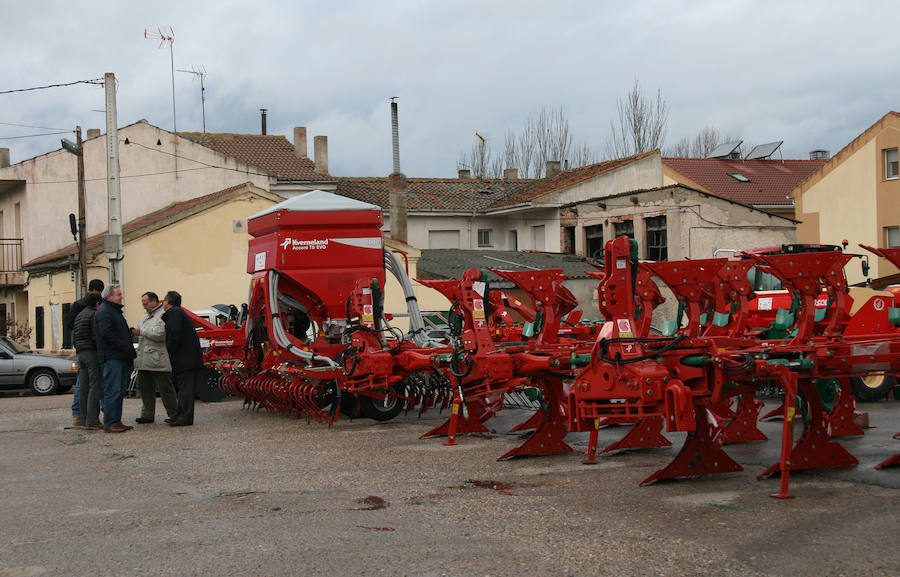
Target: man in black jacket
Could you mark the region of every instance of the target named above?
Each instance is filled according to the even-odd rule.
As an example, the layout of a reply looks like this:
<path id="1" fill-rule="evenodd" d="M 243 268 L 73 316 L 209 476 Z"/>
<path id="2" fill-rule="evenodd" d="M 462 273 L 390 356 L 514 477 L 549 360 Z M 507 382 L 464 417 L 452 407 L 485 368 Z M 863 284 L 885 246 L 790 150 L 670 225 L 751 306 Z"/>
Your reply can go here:
<path id="1" fill-rule="evenodd" d="M 102 370 L 104 426 L 105 432 L 120 433 L 134 428 L 122 423 L 122 404 L 132 370 L 136 353 L 132 344 L 131 333 L 122 311 L 123 292 L 118 285 L 110 285 L 103 290 L 104 300 L 94 316 L 93 323 L 97 345 L 97 356 Z"/>
<path id="2" fill-rule="evenodd" d="M 82 383 L 78 400 L 81 410 L 82 424 L 85 429 L 99 429 L 103 427 L 99 424 L 99 408 L 101 388 L 101 371 L 97 356 L 97 348 L 93 325 L 93 317 L 102 300 L 100 294 L 90 293 L 85 298 L 86 307 L 76 316 L 73 328 L 73 343 L 76 350 L 79 367 L 79 379 Z"/>
<path id="3" fill-rule="evenodd" d="M 166 326 L 166 346 L 171 362 L 178 398 L 178 409 L 174 419 L 166 419 L 170 426 L 189 426 L 193 424 L 195 391 L 202 383 L 204 368 L 201 349 L 194 323 L 181 307 L 181 295 L 175 291 L 169 291 L 165 297 L 163 305 L 165 311 L 162 316 Z"/>
<path id="4" fill-rule="evenodd" d="M 92 279 L 88 285 L 87 295 L 77 300 L 72 303 L 69 312 L 68 317 L 65 321 L 70 334 L 74 333 L 74 323 L 76 318 L 81 311 L 85 309 L 87 296 L 93 294 L 100 296 L 104 288 L 104 284 L 102 280 L 98 279 Z M 73 421 L 76 427 L 83 424 L 80 407 L 80 394 L 81 372 L 79 371 L 73 393 L 73 401 L 71 406 Z"/>

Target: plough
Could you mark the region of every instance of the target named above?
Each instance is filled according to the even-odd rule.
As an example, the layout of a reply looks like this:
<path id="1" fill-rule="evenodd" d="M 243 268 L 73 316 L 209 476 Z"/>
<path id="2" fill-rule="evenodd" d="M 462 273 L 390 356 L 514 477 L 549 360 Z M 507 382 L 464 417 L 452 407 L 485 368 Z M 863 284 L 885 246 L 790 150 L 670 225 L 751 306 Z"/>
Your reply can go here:
<path id="1" fill-rule="evenodd" d="M 759 476 L 781 475 L 778 497 L 789 497 L 789 473 L 804 469 L 854 465 L 858 462 L 834 438 L 863 432 L 853 424 L 854 405 L 848 379 L 872 373 L 900 373 L 900 310 L 889 295 L 876 294 L 855 307 L 842 269 L 852 257 L 836 247 L 796 247 L 738 253 L 738 260 L 720 258 L 673 262 L 639 262 L 636 243 L 624 236 L 607 242 L 604 268 L 589 273 L 598 280 L 598 301 L 604 324 L 580 322 L 582 314 L 561 270 L 517 271 L 470 269 L 459 280 L 419 281 L 449 299 L 449 341 L 429 339 L 407 271 L 395 254 L 382 248 L 379 208 L 315 191 L 283 203 L 249 219 L 251 291 L 240 321 L 200 331 L 209 342 L 206 363 L 220 372 L 219 388 L 245 399 L 245 406 L 331 424 L 341 414 L 386 420 L 408 410 L 450 409 L 447 421 L 421 436 L 446 436 L 450 446 L 459 434 L 488 434 L 485 422 L 503 408 L 505 398 L 527 398 L 541 409 L 514 429 L 535 431 L 500 459 L 572 452 L 564 437 L 571 432 L 589 432 L 587 462 L 595 462 L 597 453 L 670 445 L 662 430 L 686 432 L 686 440 L 673 461 L 643 482 L 741 471 L 722 447 L 727 443 L 766 440 L 756 425 L 761 407 L 753 393 L 776 382 L 784 392 L 781 458 Z M 386 271 L 395 275 L 406 296 L 410 327 L 406 334 L 391 326 L 383 305 Z M 747 278 L 751 270 L 777 277 L 788 296 L 783 309 L 764 308 Z M 614 424 L 632 425 L 626 436 L 601 450 L 597 445 L 599 428 Z M 678 301 L 678 316 L 670 322 L 653 316 L 665 299 L 657 281 Z M 528 305 L 491 286 L 496 276 L 520 289 L 532 301 Z M 900 266 L 900 249 L 865 249 Z M 795 411 L 803 414 L 803 433 L 793 441 Z M 899 462 L 897 454 L 879 467 Z"/>

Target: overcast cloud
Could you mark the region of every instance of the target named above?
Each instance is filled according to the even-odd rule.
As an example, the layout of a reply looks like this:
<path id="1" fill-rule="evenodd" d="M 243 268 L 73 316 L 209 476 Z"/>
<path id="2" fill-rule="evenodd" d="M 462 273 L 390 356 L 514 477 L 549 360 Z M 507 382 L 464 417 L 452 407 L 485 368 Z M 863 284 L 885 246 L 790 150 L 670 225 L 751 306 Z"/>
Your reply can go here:
<path id="1" fill-rule="evenodd" d="M 142 120 L 172 130 L 172 100 L 169 51 L 143 36 L 144 28 L 171 27 L 175 32 L 174 68 L 205 67 L 207 132 L 258 133 L 260 108 L 268 108 L 268 133 L 292 136 L 292 126 L 307 126 L 312 151 L 312 135 L 328 134 L 331 174 L 342 176 L 377 176 L 391 173 L 389 97 L 399 96 L 401 168 L 408 176 L 454 177 L 459 153 L 472 145 L 476 129 L 500 149 L 506 129 L 517 130 L 543 106 L 564 108 L 577 143 L 584 140 L 595 152 L 602 153 L 617 100 L 637 78 L 648 94 L 659 90 L 669 106 L 668 146 L 708 125 L 756 144 L 782 139 L 784 158 L 807 158 L 809 150 L 823 148 L 836 152 L 888 111 L 900 109 L 896 76 L 900 41 L 890 24 L 900 13 L 896 2 L 665 1 L 661 2 L 397 1 L 150 2 L 46 1 L 6 2 L 0 28 L 5 46 L 0 91 L 97 78 L 114 71 L 118 81 L 119 126 Z M 13 163 L 58 148 L 60 136 L 8 139 L 48 131 L 7 125 L 16 124 L 53 128 L 105 128 L 102 87 L 76 86 L 0 96 L 0 147 L 10 147 Z M 199 82 L 188 74 L 176 72 L 177 119 L 179 131 L 201 131 Z"/>

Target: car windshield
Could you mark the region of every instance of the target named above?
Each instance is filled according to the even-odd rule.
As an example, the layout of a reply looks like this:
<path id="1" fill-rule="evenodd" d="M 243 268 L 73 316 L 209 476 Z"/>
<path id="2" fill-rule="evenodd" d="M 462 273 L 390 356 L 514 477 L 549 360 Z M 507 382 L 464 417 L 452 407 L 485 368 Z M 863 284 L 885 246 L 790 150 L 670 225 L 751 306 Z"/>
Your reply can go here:
<path id="1" fill-rule="evenodd" d="M 0 343 L 1 343 L 16 353 L 21 353 L 28 352 L 28 348 L 4 336 L 0 336 Z"/>

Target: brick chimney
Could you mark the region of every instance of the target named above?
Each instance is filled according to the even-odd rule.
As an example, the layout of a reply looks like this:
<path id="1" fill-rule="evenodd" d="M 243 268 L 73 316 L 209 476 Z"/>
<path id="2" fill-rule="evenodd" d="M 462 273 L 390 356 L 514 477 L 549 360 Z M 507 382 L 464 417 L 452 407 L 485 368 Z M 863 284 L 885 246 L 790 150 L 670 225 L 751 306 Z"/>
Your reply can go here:
<path id="1" fill-rule="evenodd" d="M 471 179 L 471 170 L 467 169 L 458 169 L 458 178 L 461 179 Z"/>
<path id="2" fill-rule="evenodd" d="M 549 178 L 556 175 L 560 172 L 560 161 L 556 160 L 547 160 L 546 163 L 546 177 Z"/>
<path id="3" fill-rule="evenodd" d="M 328 175 L 328 161 L 327 136 L 322 135 L 314 136 L 314 151 L 315 173 Z"/>
<path id="4" fill-rule="evenodd" d="M 306 127 L 294 127 L 293 132 L 294 151 L 296 156 L 299 158 L 308 158 L 307 137 Z"/>
<path id="5" fill-rule="evenodd" d="M 10 148 L 0 148 L 0 168 L 10 167 Z"/>
<path id="6" fill-rule="evenodd" d="M 86 135 L 86 139 L 90 139 L 92 138 L 99 137 L 101 133 L 101 129 L 97 128 L 89 128 L 91 129 L 87 129 Z"/>
<path id="7" fill-rule="evenodd" d="M 508 168 L 504 170 L 503 177 L 505 180 L 509 180 L 518 179 L 518 172 L 517 168 Z"/>

